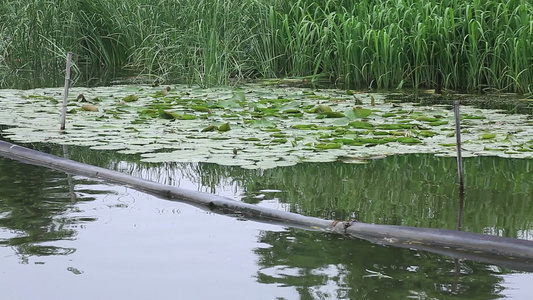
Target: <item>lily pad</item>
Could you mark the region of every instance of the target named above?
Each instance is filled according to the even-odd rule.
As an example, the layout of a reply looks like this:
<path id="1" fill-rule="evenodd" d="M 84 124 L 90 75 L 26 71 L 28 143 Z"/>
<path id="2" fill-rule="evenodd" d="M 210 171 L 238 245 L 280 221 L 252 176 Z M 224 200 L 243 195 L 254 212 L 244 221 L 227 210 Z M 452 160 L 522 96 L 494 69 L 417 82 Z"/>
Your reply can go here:
<path id="1" fill-rule="evenodd" d="M 219 125 L 218 131 L 225 132 L 230 130 L 231 128 L 230 129 L 230 125 L 229 123 L 226 123 L 222 124 L 220 127 Z"/>
<path id="2" fill-rule="evenodd" d="M 332 112 L 332 109 L 327 105 L 321 104 L 317 106 L 313 109 L 314 113 L 327 113 Z"/>
<path id="3" fill-rule="evenodd" d="M 481 134 L 481 139 L 487 140 L 488 139 L 494 139 L 496 136 L 496 134 L 492 133 L 487 133 L 482 135 Z"/>
<path id="4" fill-rule="evenodd" d="M 127 96 L 122 99 L 125 102 L 131 102 L 138 101 L 138 96 L 132 94 Z"/>
<path id="5" fill-rule="evenodd" d="M 396 140 L 399 142 L 405 144 L 417 144 L 422 143 L 422 141 L 418 139 L 410 137 L 401 137 Z"/>

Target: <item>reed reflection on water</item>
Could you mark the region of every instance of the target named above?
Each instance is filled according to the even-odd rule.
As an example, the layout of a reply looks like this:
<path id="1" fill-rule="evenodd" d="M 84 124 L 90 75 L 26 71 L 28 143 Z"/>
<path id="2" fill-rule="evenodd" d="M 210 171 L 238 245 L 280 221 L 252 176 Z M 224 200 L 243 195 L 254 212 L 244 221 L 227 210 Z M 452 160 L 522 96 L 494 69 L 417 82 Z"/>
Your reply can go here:
<path id="1" fill-rule="evenodd" d="M 454 159 L 422 155 L 393 156 L 364 165 L 333 163 L 300 164 L 295 166 L 266 170 L 251 170 L 207 164 L 180 164 L 170 163 L 159 165 L 139 163 L 134 156 L 119 155 L 115 153 L 90 151 L 84 148 L 73 147 L 69 150 L 72 159 L 105 167 L 163 183 L 212 192 L 259 205 L 276 205 L 299 213 L 333 219 L 357 218 L 362 222 L 456 229 L 457 223 L 457 201 L 456 164 Z M 265 225 L 254 224 L 256 245 L 249 248 L 255 257 L 252 270 L 255 284 L 271 286 L 266 295 L 283 295 L 281 287 L 289 287 L 302 299 L 322 298 L 339 299 L 398 297 L 420 297 L 439 298 L 453 295 L 475 299 L 491 299 L 507 294 L 505 274 L 521 275 L 492 265 L 457 259 L 421 251 L 379 246 L 360 240 L 348 240 L 343 237 L 295 229 L 273 230 Z M 0 158 L 0 170 L 11 170 L 0 174 L 0 247 L 10 247 L 23 262 L 34 257 L 78 256 L 86 248 L 78 236 L 83 227 L 103 223 L 103 210 L 85 211 L 85 204 L 100 203 L 112 195 L 118 198 L 128 196 L 96 180 L 77 177 L 69 178 L 65 174 Z M 532 239 L 533 195 L 531 161 L 481 157 L 465 159 L 466 192 L 463 225 L 463 230 Z M 204 213 L 192 213 L 201 225 L 194 225 L 195 231 L 212 230 L 213 219 Z M 191 233 L 180 251 L 187 254 L 193 253 L 198 242 L 209 249 L 209 245 Z M 172 261 L 177 249 L 166 249 L 156 253 L 164 260 Z M 155 245 L 168 243 L 168 237 L 148 231 Z M 41 145 L 41 150 L 62 155 L 60 148 Z M 216 222 L 222 231 L 231 218 L 217 218 Z M 123 203 L 110 201 L 117 212 L 128 208 Z M 227 256 L 237 268 L 242 263 L 228 251 Z M 143 216 L 147 211 L 129 209 L 126 214 Z M 197 262 L 197 270 L 207 270 L 213 266 Z M 151 215 L 146 221 L 157 223 L 159 219 Z M 235 237 L 233 242 L 248 238 L 244 235 Z M 527 290 L 529 286 L 521 285 L 518 290 Z M 113 255 L 132 255 L 127 251 Z M 222 268 L 229 262 L 218 261 Z M 181 215 L 189 211 L 181 206 Z"/>

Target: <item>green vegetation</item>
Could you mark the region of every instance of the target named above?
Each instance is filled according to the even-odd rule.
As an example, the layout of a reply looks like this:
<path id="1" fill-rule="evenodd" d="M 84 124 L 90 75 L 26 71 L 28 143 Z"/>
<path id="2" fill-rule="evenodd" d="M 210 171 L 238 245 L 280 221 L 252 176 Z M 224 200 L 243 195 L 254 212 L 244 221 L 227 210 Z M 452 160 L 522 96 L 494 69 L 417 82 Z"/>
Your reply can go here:
<path id="1" fill-rule="evenodd" d="M 325 78 L 334 83 L 342 83 L 347 87 L 363 86 L 380 88 L 413 87 L 438 87 L 473 91 L 490 90 L 521 92 L 533 92 L 533 5 L 528 0 L 483 1 L 475 0 L 415 1 L 411 0 L 389 1 L 306 0 L 294 1 L 270 0 L 185 0 L 181 1 L 167 0 L 100 0 L 88 1 L 4 0 L 0 5 L 0 86 L 10 86 L 24 74 L 31 74 L 31 82 L 37 86 L 40 80 L 49 79 L 51 70 L 61 75 L 65 54 L 68 50 L 75 54 L 75 74 L 90 77 L 105 71 L 130 70 L 133 74 L 156 75 L 157 81 L 192 82 L 203 85 L 228 84 L 233 79 L 298 76 L 310 79 Z M 63 79 L 58 75 L 58 84 Z"/>
<path id="2" fill-rule="evenodd" d="M 204 88 L 185 85 L 174 85 L 170 88 L 135 85 L 92 88 L 72 88 L 72 94 L 89 102 L 77 101 L 72 97 L 68 107 L 66 134 L 57 131 L 62 103 L 61 88 L 22 90 L 0 90 L 0 107 L 9 107 L 9 110 L 0 110 L 0 125 L 11 126 L 1 131 L 4 136 L 18 143 L 40 142 L 86 146 L 96 150 L 116 150 L 124 154 L 141 154 L 144 162 L 206 162 L 250 168 L 266 169 L 306 162 L 329 162 L 339 160 L 348 163 L 363 163 L 368 159 L 406 153 L 431 153 L 444 156 L 455 156 L 454 115 L 448 106 L 420 106 L 412 103 L 388 104 L 384 94 L 358 93 L 358 107 L 353 97 L 338 88 L 312 92 L 304 88 L 278 88 L 256 84 L 242 84 L 238 90 L 232 87 Z M 497 111 L 463 106 L 462 111 L 463 157 L 484 155 L 520 158 L 533 158 L 533 122 L 528 115 L 509 115 Z M 323 100 L 317 105 L 317 96 Z"/>

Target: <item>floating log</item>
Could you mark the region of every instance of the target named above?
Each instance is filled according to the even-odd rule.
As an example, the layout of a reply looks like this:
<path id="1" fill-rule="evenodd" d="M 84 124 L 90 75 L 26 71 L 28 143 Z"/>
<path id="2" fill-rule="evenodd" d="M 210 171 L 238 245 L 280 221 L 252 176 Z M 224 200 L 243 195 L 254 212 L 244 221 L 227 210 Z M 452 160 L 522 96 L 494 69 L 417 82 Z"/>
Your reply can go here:
<path id="1" fill-rule="evenodd" d="M 352 237 L 368 240 L 375 243 L 398 247 L 423 250 L 462 259 L 463 258 L 497 265 L 518 270 L 533 271 L 533 241 L 524 240 L 467 232 L 441 229 L 386 225 L 370 224 L 353 221 L 335 221 L 305 216 L 294 213 L 252 205 L 209 193 L 201 192 L 165 185 L 126 174 L 70 160 L 9 143 L 4 141 L 0 141 L 0 155 L 26 163 L 63 171 L 67 173 L 100 179 L 117 184 L 123 185 L 160 198 L 190 204 L 203 209 L 218 213 L 256 221 L 272 223 L 309 230 L 337 233 Z"/>

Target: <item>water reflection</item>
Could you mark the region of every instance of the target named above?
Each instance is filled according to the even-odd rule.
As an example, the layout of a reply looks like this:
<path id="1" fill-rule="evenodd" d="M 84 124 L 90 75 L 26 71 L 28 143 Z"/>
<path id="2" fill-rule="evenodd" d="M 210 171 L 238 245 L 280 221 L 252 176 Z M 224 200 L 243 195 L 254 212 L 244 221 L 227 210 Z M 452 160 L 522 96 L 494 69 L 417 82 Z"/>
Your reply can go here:
<path id="1" fill-rule="evenodd" d="M 265 232 L 259 238 L 273 247 L 254 250 L 259 255 L 259 269 L 257 277 L 260 282 L 285 286 L 296 286 L 301 299 L 440 299 L 447 296 L 458 295 L 474 299 L 493 299 L 498 297 L 503 280 L 501 276 L 505 272 L 500 269 L 469 261 L 459 261 L 458 272 L 455 272 L 454 260 L 430 253 L 377 246 L 361 240 L 345 240 L 337 236 L 330 236 L 312 232 L 301 232 L 297 230 L 290 230 L 286 232 Z"/>
<path id="2" fill-rule="evenodd" d="M 55 241 L 70 240 L 74 239 L 77 233 L 75 227 L 95 219 L 88 217 L 73 217 L 69 215 L 78 211 L 69 189 L 68 177 L 64 173 L 41 168 L 37 168 L 6 159 L 0 159 L 0 215 L 0 228 L 9 233 L 7 238 L 0 238 L 0 245 L 10 246 L 19 256 L 34 255 L 40 256 L 53 255 L 67 255 L 73 253 L 76 249 L 51 245 Z M 95 192 L 91 191 L 78 191 L 82 196 L 77 200 L 82 201 L 90 201 L 94 199 L 90 194 Z M 76 183 L 93 182 L 85 179 L 81 179 Z"/>
<path id="3" fill-rule="evenodd" d="M 295 166 L 264 170 L 247 170 L 239 168 L 209 164 L 173 164 L 154 165 L 133 163 L 123 163 L 122 171 L 145 178 L 178 186 L 180 177 L 198 183 L 197 189 L 215 193 L 228 188 L 236 192 L 242 191 L 242 202 L 255 203 L 273 199 L 290 205 L 292 211 L 307 215 L 339 220 L 355 218 L 362 222 L 395 225 L 456 229 L 458 216 L 457 197 L 458 193 L 456 163 L 454 158 L 436 157 L 432 155 L 399 155 L 373 161 L 365 165 L 352 165 L 341 163 L 303 163 Z M 465 158 L 465 175 L 466 191 L 463 215 L 463 231 L 482 232 L 510 237 L 532 239 L 533 221 L 533 203 L 528 200 L 533 199 L 533 171 L 533 160 L 515 159 L 505 159 L 494 157 Z M 282 193 L 267 192 L 281 189 Z"/>
<path id="4" fill-rule="evenodd" d="M 249 203 L 258 203 L 269 200 L 274 200 L 289 204 L 291 210 L 298 213 L 330 219 L 342 220 L 355 218 L 362 222 L 395 225 L 456 229 L 458 213 L 457 200 L 458 191 L 457 180 L 457 167 L 455 158 L 421 154 L 391 156 L 384 159 L 374 160 L 364 165 L 353 165 L 341 163 L 303 163 L 294 166 L 263 170 L 248 170 L 236 167 L 202 163 L 175 163 L 153 164 L 138 162 L 138 157 L 122 155 L 111 152 L 95 153 L 84 148 L 74 147 L 72 151 L 73 159 L 79 161 L 121 171 L 136 176 L 166 184 L 185 187 L 218 194 L 225 194 Z M 466 191 L 464 201 L 462 229 L 466 231 L 493 234 L 514 238 L 533 239 L 533 204 L 530 200 L 533 196 L 533 160 L 523 159 L 506 159 L 495 157 L 464 158 L 464 171 Z"/>
<path id="5" fill-rule="evenodd" d="M 180 164 L 170 163 L 158 165 L 139 163 L 138 157 L 122 155 L 111 152 L 95 152 L 74 146 L 69 152 L 72 159 L 116 170 L 163 183 L 232 196 L 243 201 L 265 205 L 284 203 L 294 212 L 334 219 L 357 218 L 363 222 L 447 228 L 454 229 L 457 223 L 457 201 L 456 164 L 454 158 L 441 158 L 428 155 L 393 156 L 364 165 L 330 164 L 307 164 L 268 170 L 250 170 L 206 164 Z M 428 252 L 381 246 L 365 241 L 297 229 L 269 230 L 259 224 L 253 238 L 257 244 L 249 249 L 255 256 L 251 272 L 257 283 L 273 287 L 266 298 L 278 298 L 281 286 L 295 289 L 299 299 L 438 299 L 456 296 L 475 299 L 493 299 L 505 294 L 504 279 L 510 271 L 491 265 L 464 260 L 457 260 Z M 24 264 L 28 257 L 73 254 L 77 247 L 88 247 L 78 243 L 66 248 L 60 241 L 75 241 L 84 224 L 99 223 L 100 211 L 90 214 L 80 208 L 80 204 L 115 193 L 111 187 L 99 185 L 98 181 L 75 177 L 69 182 L 67 174 L 22 164 L 0 157 L 0 247 L 11 247 Z M 463 226 L 465 230 L 532 239 L 533 225 L 533 185 L 532 161 L 482 157 L 465 160 L 466 192 Z M 210 229 L 212 220 L 195 212 L 193 221 L 184 231 L 182 222 L 175 232 L 187 237 L 180 241 L 179 246 L 161 250 L 159 245 L 169 245 L 169 235 L 155 229 L 127 233 L 133 236 L 145 231 L 143 238 L 150 237 L 153 252 L 147 252 L 147 261 L 172 261 L 178 248 L 188 254 L 198 252 L 197 244 L 216 252 L 205 240 L 200 243 L 192 236 Z M 224 252 L 226 260 L 217 261 L 215 265 L 242 267 L 245 262 L 230 252 Z M 42 151 L 62 156 L 62 148 L 38 144 Z M 214 265 L 199 262 L 193 266 L 200 270 L 211 270 Z M 81 276 L 91 274 L 89 265 L 77 264 L 84 272 Z M 144 245 L 144 241 L 123 240 L 126 245 Z M 220 233 L 228 223 L 217 221 Z M 251 222 L 240 222 L 239 228 L 249 227 Z M 157 225 L 164 216 L 159 215 L 160 219 L 149 219 Z M 244 236 L 227 242 L 240 243 Z M 112 253 L 117 258 L 125 253 Z"/>

